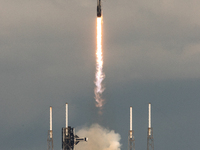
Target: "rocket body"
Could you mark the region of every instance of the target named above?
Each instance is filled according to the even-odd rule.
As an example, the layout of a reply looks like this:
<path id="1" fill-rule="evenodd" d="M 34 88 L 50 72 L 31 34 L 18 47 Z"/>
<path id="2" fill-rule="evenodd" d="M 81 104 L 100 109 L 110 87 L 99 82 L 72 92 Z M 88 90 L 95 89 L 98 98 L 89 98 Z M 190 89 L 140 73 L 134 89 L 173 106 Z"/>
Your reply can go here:
<path id="1" fill-rule="evenodd" d="M 97 17 L 101 17 L 101 0 L 97 0 Z"/>

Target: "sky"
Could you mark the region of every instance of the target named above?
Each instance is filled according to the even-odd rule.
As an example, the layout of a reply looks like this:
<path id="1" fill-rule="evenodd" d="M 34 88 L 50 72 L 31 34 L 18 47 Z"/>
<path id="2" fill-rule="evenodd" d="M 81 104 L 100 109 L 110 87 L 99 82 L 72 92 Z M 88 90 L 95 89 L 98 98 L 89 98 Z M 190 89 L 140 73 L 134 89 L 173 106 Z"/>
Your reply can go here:
<path id="1" fill-rule="evenodd" d="M 0 0 L 0 110 L 0 150 L 12 149 L 19 150 L 41 150 L 47 148 L 47 138 L 49 127 L 49 106 L 53 106 L 53 130 L 54 150 L 61 150 L 61 128 L 65 126 L 65 103 L 69 103 L 69 125 L 76 128 L 77 133 L 86 133 L 81 130 L 92 128 L 96 126 L 109 134 L 115 135 L 120 142 L 120 150 L 127 150 L 129 129 L 129 107 L 133 106 L 133 126 L 136 150 L 143 150 L 147 148 L 148 108 L 148 102 L 152 103 L 152 122 L 155 150 L 178 150 L 199 149 L 200 131 L 199 127 L 200 101 L 200 58 L 200 1 L 194 0 L 151 0 L 102 0 L 103 20 L 103 54 L 105 78 L 103 82 L 106 89 L 103 94 L 105 104 L 102 110 L 102 115 L 97 114 L 99 110 L 95 106 L 94 94 L 96 37 L 96 0 L 16 0 Z M 100 139 L 105 137 L 98 134 Z"/>

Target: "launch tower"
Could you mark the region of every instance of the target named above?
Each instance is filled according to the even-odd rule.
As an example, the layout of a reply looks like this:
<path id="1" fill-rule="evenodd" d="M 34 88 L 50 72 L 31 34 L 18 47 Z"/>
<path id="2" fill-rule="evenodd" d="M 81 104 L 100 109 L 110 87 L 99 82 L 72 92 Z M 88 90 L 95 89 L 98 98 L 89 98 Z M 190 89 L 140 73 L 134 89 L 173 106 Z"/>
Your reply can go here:
<path id="1" fill-rule="evenodd" d="M 130 107 L 130 128 L 128 140 L 128 150 L 135 150 L 135 145 L 134 132 L 132 129 L 132 107 Z"/>
<path id="2" fill-rule="evenodd" d="M 154 146 L 153 133 L 153 129 L 151 125 L 151 103 L 149 103 L 149 112 L 148 121 L 148 125 L 147 140 L 147 150 L 154 150 Z"/>
<path id="3" fill-rule="evenodd" d="M 62 128 L 62 150 L 73 150 L 75 145 L 76 145 L 81 141 L 86 141 L 89 140 L 85 137 L 83 138 L 79 138 L 76 134 L 75 136 L 75 128 L 73 128 L 70 126 L 68 126 L 68 105 L 66 102 L 66 127 L 64 128 Z"/>
<path id="4" fill-rule="evenodd" d="M 53 150 L 53 136 L 52 123 L 52 107 L 50 107 L 50 130 L 48 130 L 47 144 L 47 150 Z"/>

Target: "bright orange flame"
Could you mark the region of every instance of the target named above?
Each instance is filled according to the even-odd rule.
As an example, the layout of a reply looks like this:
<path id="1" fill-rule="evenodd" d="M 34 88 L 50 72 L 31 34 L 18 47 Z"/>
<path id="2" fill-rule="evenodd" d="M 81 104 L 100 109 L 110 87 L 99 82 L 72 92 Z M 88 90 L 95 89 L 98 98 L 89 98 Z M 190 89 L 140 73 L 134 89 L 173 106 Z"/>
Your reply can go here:
<path id="1" fill-rule="evenodd" d="M 94 92 L 95 93 L 96 107 L 98 107 L 102 108 L 104 100 L 101 98 L 103 97 L 101 97 L 104 90 L 103 86 L 102 85 L 102 81 L 104 80 L 105 76 L 103 72 L 103 63 L 102 46 L 102 19 L 101 17 L 97 17 L 97 43 L 96 60 L 96 67 L 95 84 L 96 86 Z"/>

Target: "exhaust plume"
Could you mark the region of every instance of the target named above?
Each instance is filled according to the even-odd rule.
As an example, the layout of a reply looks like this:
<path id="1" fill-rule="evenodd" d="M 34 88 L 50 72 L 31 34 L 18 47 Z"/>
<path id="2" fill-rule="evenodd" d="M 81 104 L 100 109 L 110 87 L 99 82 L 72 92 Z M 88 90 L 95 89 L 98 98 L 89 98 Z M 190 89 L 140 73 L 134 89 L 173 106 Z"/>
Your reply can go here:
<path id="1" fill-rule="evenodd" d="M 114 130 L 109 130 L 104 128 L 97 124 L 92 124 L 90 128 L 85 127 L 77 132 L 77 135 L 88 137 L 88 142 L 86 143 L 81 143 L 81 145 L 77 145 L 76 148 L 76 149 L 87 150 L 120 150 L 121 145 L 119 141 L 120 141 L 121 138 L 119 134 L 114 132 Z"/>
<path id="2" fill-rule="evenodd" d="M 102 82 L 104 80 L 105 76 L 103 72 L 103 62 L 102 45 L 102 19 L 101 17 L 97 17 L 97 42 L 96 59 L 96 66 L 95 83 L 95 87 L 96 85 L 94 92 L 95 93 L 96 107 L 99 107 L 101 110 L 103 105 L 104 100 L 102 98 L 102 94 L 105 88 L 103 87 Z"/>

